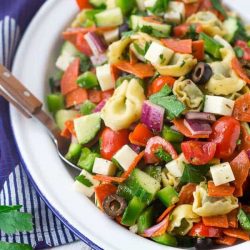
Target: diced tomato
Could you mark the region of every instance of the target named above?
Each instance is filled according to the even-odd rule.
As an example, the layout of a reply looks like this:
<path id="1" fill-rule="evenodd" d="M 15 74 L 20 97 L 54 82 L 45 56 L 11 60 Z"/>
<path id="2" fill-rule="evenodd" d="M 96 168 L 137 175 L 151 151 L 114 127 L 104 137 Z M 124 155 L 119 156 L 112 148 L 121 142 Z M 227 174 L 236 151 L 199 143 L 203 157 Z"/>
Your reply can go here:
<path id="1" fill-rule="evenodd" d="M 102 91 L 98 90 L 89 90 L 88 92 L 89 100 L 94 103 L 96 104 L 100 102 L 102 99 Z"/>
<path id="2" fill-rule="evenodd" d="M 113 94 L 114 90 L 112 89 L 110 90 L 102 91 L 101 94 L 101 98 L 102 100 L 107 99 L 109 99 Z"/>
<path id="3" fill-rule="evenodd" d="M 148 96 L 149 96 L 158 92 L 162 89 L 162 87 L 166 85 L 172 88 L 176 80 L 176 79 L 170 76 L 160 76 L 158 77 L 149 85 L 148 90 Z"/>
<path id="4" fill-rule="evenodd" d="M 241 64 L 237 58 L 236 57 L 232 59 L 231 64 L 231 65 L 233 69 L 239 77 L 245 81 L 246 83 L 250 84 L 250 79 L 247 74 L 245 70 L 243 68 Z"/>
<path id="5" fill-rule="evenodd" d="M 190 39 L 181 40 L 171 39 L 161 39 L 161 41 L 163 44 L 164 45 L 175 52 L 179 53 L 190 54 L 192 53 L 192 40 Z"/>
<path id="6" fill-rule="evenodd" d="M 112 184 L 108 183 L 103 183 L 105 184 L 100 184 L 99 186 L 95 187 L 95 192 L 96 198 L 101 209 L 103 210 L 103 205 L 102 205 L 105 198 L 109 195 L 116 193 L 117 187 Z"/>
<path id="7" fill-rule="evenodd" d="M 174 125 L 176 126 L 177 130 L 185 136 L 189 138 L 209 138 L 209 135 L 208 134 L 204 134 L 192 135 L 192 134 L 189 129 L 185 126 L 184 121 L 184 119 L 176 119 L 174 120 L 173 121 Z"/>
<path id="8" fill-rule="evenodd" d="M 124 129 L 124 130 L 117 131 L 113 131 L 113 130 L 107 127 L 102 131 L 100 138 L 100 151 L 102 158 L 109 160 L 111 160 L 114 154 L 126 144 L 130 143 L 129 142 L 129 138 L 128 140 L 129 134 L 129 130 Z"/>
<path id="9" fill-rule="evenodd" d="M 177 204 L 177 205 L 186 204 L 192 204 L 194 200 L 193 193 L 195 192 L 197 184 L 191 183 L 189 183 L 185 185 L 181 188 L 181 190 L 179 194 L 179 200 Z"/>
<path id="10" fill-rule="evenodd" d="M 88 0 L 76 0 L 77 3 L 80 9 L 80 10 L 88 8 L 92 8 L 92 6 L 89 2 Z"/>
<path id="11" fill-rule="evenodd" d="M 210 238 L 216 237 L 220 237 L 221 233 L 221 229 L 214 227 L 206 226 L 201 222 L 194 224 L 194 225 L 188 235 L 194 237 L 212 237 Z"/>
<path id="12" fill-rule="evenodd" d="M 78 58 L 76 58 L 68 67 L 64 73 L 61 80 L 61 91 L 63 95 L 65 95 L 74 90 L 78 88 L 78 86 L 76 81 L 79 73 L 80 63 L 80 59 Z"/>
<path id="13" fill-rule="evenodd" d="M 185 36 L 190 30 L 191 24 L 187 24 L 186 23 L 178 25 L 173 28 L 173 33 L 175 37 L 181 38 Z M 197 33 L 201 33 L 202 31 L 202 25 L 200 24 L 193 24 L 191 25 L 195 25 L 195 30 Z"/>
<path id="14" fill-rule="evenodd" d="M 186 18 L 187 18 L 194 14 L 198 12 L 200 5 L 202 1 L 201 0 L 197 0 L 197 1 L 193 3 L 185 4 L 185 14 Z"/>
<path id="15" fill-rule="evenodd" d="M 199 61 L 203 61 L 204 59 L 205 54 L 204 45 L 204 41 L 202 40 L 196 40 L 198 41 L 193 41 L 192 44 L 192 55 Z"/>
<path id="16" fill-rule="evenodd" d="M 240 47 L 243 51 L 244 52 L 243 59 L 246 60 L 250 60 L 250 47 L 249 47 L 247 42 L 242 40 L 237 40 L 235 44 L 236 47 Z"/>
<path id="17" fill-rule="evenodd" d="M 212 142 L 189 141 L 188 141 L 181 143 L 181 148 L 183 153 L 185 157 L 188 162 L 194 165 L 202 165 L 206 164 L 213 159 L 216 151 L 216 143 Z"/>
<path id="18" fill-rule="evenodd" d="M 245 182 L 248 176 L 250 167 L 250 162 L 247 153 L 243 150 L 234 160 L 230 162 L 230 165 L 234 174 L 235 179 L 234 183 L 235 187 L 234 196 L 239 197 L 243 196 L 243 185 Z"/>
<path id="19" fill-rule="evenodd" d="M 84 37 L 84 35 L 80 33 L 78 33 L 76 37 L 76 45 L 75 43 L 76 48 L 87 56 L 91 56 L 93 54 L 92 51 Z"/>
<path id="20" fill-rule="evenodd" d="M 237 140 L 239 139 L 240 133 L 240 124 L 235 118 L 231 117 L 222 117 L 216 121 L 212 126 L 212 133 L 210 137 L 211 141 L 216 143 L 217 145 L 216 154 L 215 152 L 215 157 L 224 159 L 229 157 L 233 154 L 237 144 Z"/>
<path id="21" fill-rule="evenodd" d="M 154 136 L 150 129 L 148 129 L 148 128 L 145 124 L 139 123 L 129 135 L 129 139 L 131 143 L 137 145 L 142 146 L 146 146 L 147 142 L 150 138 Z"/>
<path id="22" fill-rule="evenodd" d="M 87 89 L 82 88 L 78 88 L 68 93 L 65 98 L 66 103 L 66 107 L 68 108 L 76 105 L 81 104 L 86 100 L 88 99 L 88 94 L 86 90 Z"/>
<path id="23" fill-rule="evenodd" d="M 234 108 L 233 115 L 237 120 L 244 122 L 250 122 L 250 93 L 246 93 L 238 98 L 237 99 L 235 102 Z"/>
<path id="24" fill-rule="evenodd" d="M 170 154 L 173 159 L 175 159 L 179 156 L 178 155 L 171 143 L 168 142 L 159 136 L 155 136 L 155 137 L 150 138 L 147 143 L 145 150 L 145 156 L 144 156 L 146 164 L 147 163 L 155 163 L 159 162 L 158 158 L 155 156 L 155 152 L 159 149 L 161 148 L 165 151 Z"/>

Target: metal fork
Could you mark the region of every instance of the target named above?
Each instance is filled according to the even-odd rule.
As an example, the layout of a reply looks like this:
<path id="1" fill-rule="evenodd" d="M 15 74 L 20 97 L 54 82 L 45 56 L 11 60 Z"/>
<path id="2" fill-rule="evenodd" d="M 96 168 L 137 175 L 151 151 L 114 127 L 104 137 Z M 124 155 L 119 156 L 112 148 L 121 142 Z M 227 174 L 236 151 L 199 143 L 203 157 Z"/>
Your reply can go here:
<path id="1" fill-rule="evenodd" d="M 30 118 L 35 118 L 48 130 L 49 134 L 53 141 L 57 149 L 58 154 L 63 161 L 68 165 L 78 170 L 82 170 L 81 169 L 69 161 L 64 157 L 68 150 L 71 140 L 61 136 L 60 134 L 60 130 L 54 121 L 46 112 L 42 110 L 42 104 L 28 89 L 24 87 L 19 80 L 14 77 L 10 71 L 0 64 L 0 95 L 4 97 L 7 101 L 17 108 L 25 117 Z"/>

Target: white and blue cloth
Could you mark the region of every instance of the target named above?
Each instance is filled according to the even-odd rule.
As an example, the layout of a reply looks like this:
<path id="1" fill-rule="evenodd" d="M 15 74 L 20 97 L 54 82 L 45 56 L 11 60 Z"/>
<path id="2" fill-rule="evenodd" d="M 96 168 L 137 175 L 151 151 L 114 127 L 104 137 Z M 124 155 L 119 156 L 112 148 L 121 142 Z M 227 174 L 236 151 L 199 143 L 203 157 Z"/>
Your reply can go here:
<path id="1" fill-rule="evenodd" d="M 26 233 L 17 233 L 14 235 L 7 235 L 0 231 L 0 241 L 11 242 L 19 242 L 32 245 L 34 249 L 41 249 L 66 244 L 77 240 L 75 236 L 56 218 L 33 188 L 22 167 L 19 158 L 10 125 L 9 110 L 7 102 L 0 96 L 0 205 L 10 205 L 19 204 L 23 205 L 22 211 L 33 213 L 34 231 Z M 31 18 L 46 0 L 0 0 L 0 63 L 11 69 L 12 61 L 18 44 Z M 86 249 L 89 249 L 86 245 Z"/>

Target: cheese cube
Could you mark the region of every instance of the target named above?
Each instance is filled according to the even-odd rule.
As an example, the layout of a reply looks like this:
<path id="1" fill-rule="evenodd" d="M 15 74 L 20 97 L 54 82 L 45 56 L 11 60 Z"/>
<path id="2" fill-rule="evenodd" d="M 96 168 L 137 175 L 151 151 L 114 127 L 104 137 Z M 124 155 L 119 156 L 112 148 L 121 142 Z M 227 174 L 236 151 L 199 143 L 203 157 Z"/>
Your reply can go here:
<path id="1" fill-rule="evenodd" d="M 90 197 L 92 196 L 94 192 L 94 188 L 100 184 L 101 183 L 97 180 L 93 179 L 93 175 L 86 171 L 87 170 L 82 170 L 82 171 L 79 176 L 82 176 L 85 181 L 81 182 L 82 181 L 77 180 L 74 182 L 73 187 L 75 190 L 76 191 L 81 193 L 88 197 Z"/>
<path id="2" fill-rule="evenodd" d="M 111 30 L 103 33 L 104 38 L 107 43 L 111 43 L 119 39 L 119 29 L 117 28 L 112 30 Z"/>
<path id="3" fill-rule="evenodd" d="M 185 7 L 184 3 L 175 1 L 170 1 L 168 10 L 164 16 L 165 19 L 170 22 L 179 23 L 184 19 L 185 15 Z"/>
<path id="4" fill-rule="evenodd" d="M 177 159 L 173 160 L 165 165 L 165 166 L 169 172 L 169 173 L 175 177 L 181 177 L 183 173 L 185 165 L 183 164 L 187 161 L 186 160 L 184 156 L 184 154 L 180 154 L 180 155 Z"/>
<path id="5" fill-rule="evenodd" d="M 171 11 L 167 12 L 164 16 L 164 18 L 167 22 L 176 23 L 180 23 L 181 21 L 181 14 L 177 12 L 173 11 Z"/>
<path id="6" fill-rule="evenodd" d="M 154 42 L 152 42 L 145 56 L 146 59 L 152 63 L 150 64 L 157 65 L 164 64 L 164 65 L 168 64 L 172 57 L 174 53 L 172 50 L 158 43 Z"/>
<path id="7" fill-rule="evenodd" d="M 116 171 L 116 167 L 111 161 L 96 157 L 94 163 L 92 172 L 95 173 L 108 176 L 114 176 L 114 175 Z"/>
<path id="8" fill-rule="evenodd" d="M 128 145 L 124 145 L 120 150 L 116 152 L 116 153 L 113 157 L 125 171 L 128 170 L 128 169 L 134 160 L 138 155 L 138 154 L 131 149 Z"/>
<path id="9" fill-rule="evenodd" d="M 96 67 L 96 75 L 99 82 L 100 86 L 102 90 L 103 91 L 108 90 L 114 88 L 114 79 L 112 77 L 110 64 L 106 64 L 101 66 Z"/>
<path id="10" fill-rule="evenodd" d="M 56 67 L 61 70 L 64 71 L 66 70 L 71 63 L 76 58 L 70 55 L 71 54 L 64 52 L 66 53 L 61 54 L 58 58 L 56 62 Z"/>
<path id="11" fill-rule="evenodd" d="M 212 176 L 213 181 L 215 185 L 216 186 L 231 182 L 232 181 L 236 180 L 235 179 L 233 172 L 229 163 L 227 162 L 224 163 L 210 167 L 210 171 Z"/>
<path id="12" fill-rule="evenodd" d="M 207 112 L 219 115 L 226 116 L 231 116 L 233 111 L 235 101 L 234 103 L 234 101 L 224 97 L 218 96 L 214 96 L 206 95 L 205 97 L 204 112 Z"/>
<path id="13" fill-rule="evenodd" d="M 145 1 L 143 0 L 136 0 L 136 2 L 137 6 L 140 11 L 144 11 L 145 9 Z"/>
<path id="14" fill-rule="evenodd" d="M 157 0 L 145 0 L 144 5 L 146 8 L 149 8 L 154 6 Z"/>

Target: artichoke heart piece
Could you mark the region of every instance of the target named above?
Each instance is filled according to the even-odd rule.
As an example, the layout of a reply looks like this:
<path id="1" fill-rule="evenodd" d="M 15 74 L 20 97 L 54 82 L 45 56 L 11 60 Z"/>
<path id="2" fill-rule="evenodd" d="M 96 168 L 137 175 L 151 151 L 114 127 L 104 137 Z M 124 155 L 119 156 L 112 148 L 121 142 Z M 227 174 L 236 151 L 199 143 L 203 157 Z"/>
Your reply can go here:
<path id="1" fill-rule="evenodd" d="M 223 60 L 210 63 L 211 69 L 212 67 L 213 75 L 209 81 L 206 85 L 206 89 L 207 89 L 209 93 L 216 95 L 224 95 L 226 96 L 237 92 L 241 90 L 246 84 L 246 82 L 240 78 L 239 78 L 235 72 L 231 67 L 231 63 L 232 59 L 236 56 L 233 50 L 229 48 L 222 48 L 220 50 Z"/>
<path id="2" fill-rule="evenodd" d="M 201 216 L 214 216 L 227 214 L 233 210 L 238 207 L 238 200 L 237 198 L 233 196 L 219 197 L 210 197 L 208 196 L 207 187 L 205 183 L 201 183 L 200 185 L 196 187 L 196 190 L 193 195 L 194 195 L 193 212 Z"/>
<path id="3" fill-rule="evenodd" d="M 107 102 L 101 112 L 101 118 L 103 119 L 106 126 L 114 130 L 118 130 L 128 128 L 131 124 L 139 119 L 141 115 L 142 108 L 143 102 L 146 98 L 142 87 L 138 79 L 131 79 L 130 81 L 124 80 L 120 86 L 116 89 L 113 95 Z"/>

